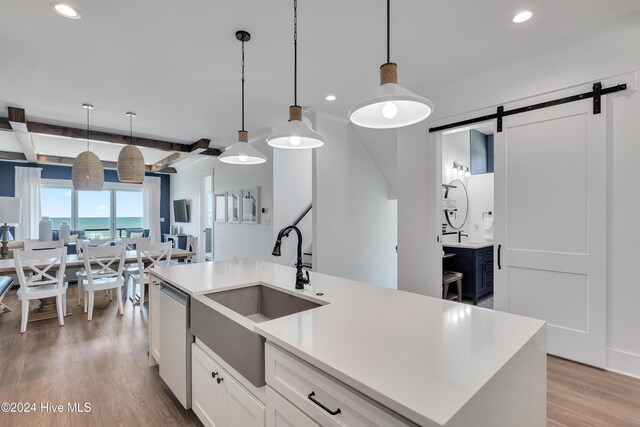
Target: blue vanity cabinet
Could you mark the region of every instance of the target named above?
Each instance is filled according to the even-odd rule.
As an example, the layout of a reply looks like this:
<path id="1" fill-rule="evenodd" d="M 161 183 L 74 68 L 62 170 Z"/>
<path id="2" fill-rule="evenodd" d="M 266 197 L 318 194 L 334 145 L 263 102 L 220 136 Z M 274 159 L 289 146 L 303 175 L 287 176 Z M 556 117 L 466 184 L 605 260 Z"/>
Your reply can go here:
<path id="1" fill-rule="evenodd" d="M 462 288 L 463 297 L 472 299 L 475 305 L 479 298 L 493 291 L 493 246 L 478 248 L 477 249 L 451 246 L 444 247 L 445 252 L 456 254 L 455 257 L 448 258 L 444 265 L 444 270 L 463 273 Z"/>

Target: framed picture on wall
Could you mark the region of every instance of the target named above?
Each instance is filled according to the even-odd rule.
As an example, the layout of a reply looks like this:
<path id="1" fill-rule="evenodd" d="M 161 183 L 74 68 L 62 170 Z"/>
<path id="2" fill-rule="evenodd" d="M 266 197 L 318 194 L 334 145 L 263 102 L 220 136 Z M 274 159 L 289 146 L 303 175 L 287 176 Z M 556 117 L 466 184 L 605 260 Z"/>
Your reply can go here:
<path id="1" fill-rule="evenodd" d="M 215 195 L 215 203 L 214 207 L 215 211 L 215 222 L 223 223 L 227 221 L 227 214 L 226 205 L 227 193 L 219 193 Z"/>
<path id="2" fill-rule="evenodd" d="M 241 190 L 235 190 L 227 192 L 227 202 L 226 206 L 227 212 L 227 219 L 226 219 L 228 223 L 240 223 L 241 205 Z"/>
<path id="3" fill-rule="evenodd" d="M 258 224 L 259 208 L 259 187 L 255 187 L 253 188 L 249 188 L 242 190 L 241 219 L 242 223 L 251 224 Z"/>

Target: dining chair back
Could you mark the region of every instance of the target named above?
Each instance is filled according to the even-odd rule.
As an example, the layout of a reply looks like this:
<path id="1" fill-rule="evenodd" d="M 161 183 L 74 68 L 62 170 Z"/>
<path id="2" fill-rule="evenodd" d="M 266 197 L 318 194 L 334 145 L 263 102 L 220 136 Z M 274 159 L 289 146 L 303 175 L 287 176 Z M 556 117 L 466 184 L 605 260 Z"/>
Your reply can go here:
<path id="1" fill-rule="evenodd" d="M 29 310 L 29 301 L 43 298 L 56 297 L 59 321 L 60 325 L 64 325 L 64 316 L 66 312 L 66 296 L 67 284 L 64 279 L 66 264 L 67 247 L 62 248 L 34 250 L 16 251 L 14 259 L 16 272 L 20 286 L 17 294 L 22 303 L 22 314 L 21 333 L 26 332 Z"/>
<path id="2" fill-rule="evenodd" d="M 150 237 L 136 237 L 134 238 L 122 238 L 122 244 L 125 245 L 127 251 L 132 251 L 136 250 L 137 246 L 137 245 L 150 243 Z"/>
<path id="3" fill-rule="evenodd" d="M 64 247 L 64 240 L 50 241 L 43 241 L 29 240 L 25 240 L 24 243 L 24 251 L 44 250 L 55 249 Z"/>
<path id="4" fill-rule="evenodd" d="M 76 246 L 76 252 L 79 259 L 82 259 L 84 255 L 84 250 L 88 247 L 97 247 L 109 245 L 114 240 L 109 238 L 104 239 L 90 239 L 78 240 Z"/>
<path id="5" fill-rule="evenodd" d="M 119 289 L 125 284 L 123 274 L 125 259 L 125 245 L 116 245 L 114 246 L 99 246 L 95 247 L 89 246 L 84 248 L 84 260 L 86 276 L 83 285 L 83 290 L 88 296 L 88 321 L 92 320 L 95 292 L 99 290 L 104 290 L 117 289 L 116 293 L 118 302 L 119 314 L 123 314 L 122 296 Z"/>
<path id="6" fill-rule="evenodd" d="M 190 252 L 195 253 L 196 251 L 196 239 L 194 236 L 190 235 L 187 238 L 186 250 Z M 184 262 L 187 264 L 196 262 L 195 261 L 195 256 L 191 256 L 187 257 Z"/>
<path id="7" fill-rule="evenodd" d="M 144 305 L 145 287 L 149 282 L 149 271 L 151 268 L 170 265 L 172 249 L 172 241 L 162 243 L 150 243 L 137 245 L 137 249 L 138 273 L 133 275 L 134 281 L 134 297 L 135 295 L 135 289 L 140 285 L 140 306 Z"/>

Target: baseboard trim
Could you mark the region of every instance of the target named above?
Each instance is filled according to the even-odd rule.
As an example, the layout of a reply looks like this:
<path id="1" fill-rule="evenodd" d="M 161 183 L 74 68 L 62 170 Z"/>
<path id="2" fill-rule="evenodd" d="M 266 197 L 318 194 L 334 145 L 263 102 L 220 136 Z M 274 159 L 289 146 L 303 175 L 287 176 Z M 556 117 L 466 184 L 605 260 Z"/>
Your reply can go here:
<path id="1" fill-rule="evenodd" d="M 640 355 L 635 354 L 613 349 L 607 349 L 607 360 L 606 369 L 610 371 L 640 379 Z"/>

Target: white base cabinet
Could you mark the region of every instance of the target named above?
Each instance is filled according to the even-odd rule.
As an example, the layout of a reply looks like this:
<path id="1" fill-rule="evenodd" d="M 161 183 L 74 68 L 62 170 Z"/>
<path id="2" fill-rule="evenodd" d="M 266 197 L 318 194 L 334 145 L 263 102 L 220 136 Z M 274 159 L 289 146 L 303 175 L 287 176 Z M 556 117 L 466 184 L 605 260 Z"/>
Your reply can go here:
<path id="1" fill-rule="evenodd" d="M 234 378 L 199 347 L 195 342 L 192 346 L 192 408 L 203 424 L 212 427 L 265 427 L 265 405 L 248 392 Z"/>
<path id="2" fill-rule="evenodd" d="M 266 406 L 267 412 L 266 427 L 315 427 L 320 426 L 312 420 L 292 404 L 267 385 L 266 392 Z"/>
<path id="3" fill-rule="evenodd" d="M 323 372 L 267 341 L 265 351 L 265 373 L 267 385 L 267 399 L 269 426 L 287 426 L 290 421 L 295 425 L 349 426 L 370 427 L 376 426 L 385 427 L 411 426 L 415 424 L 389 411 L 370 399 L 329 376 Z M 282 400 L 276 398 L 273 394 L 279 394 Z"/>

